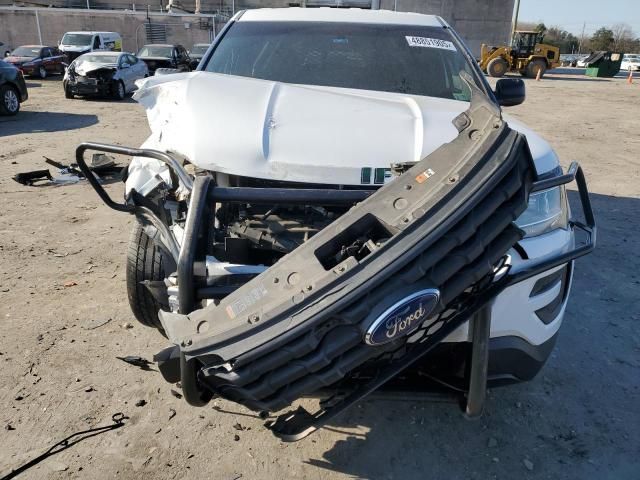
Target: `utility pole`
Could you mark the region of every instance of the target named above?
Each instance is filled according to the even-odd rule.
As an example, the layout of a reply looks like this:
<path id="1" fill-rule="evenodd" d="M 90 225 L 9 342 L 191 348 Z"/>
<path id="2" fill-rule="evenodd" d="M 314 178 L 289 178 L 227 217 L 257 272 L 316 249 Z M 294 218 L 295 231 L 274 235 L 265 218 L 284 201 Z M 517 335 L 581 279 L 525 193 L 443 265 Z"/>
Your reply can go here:
<path id="1" fill-rule="evenodd" d="M 584 37 L 586 22 L 583 22 L 583 26 L 579 44 L 578 47 L 578 55 L 582 54 L 581 53 L 581 50 L 583 45 Z"/>
<path id="2" fill-rule="evenodd" d="M 512 24 L 512 30 L 511 32 L 510 45 L 513 41 L 514 36 L 517 28 L 519 12 L 520 2 L 520 0 L 516 0 L 515 7 L 514 16 Z"/>

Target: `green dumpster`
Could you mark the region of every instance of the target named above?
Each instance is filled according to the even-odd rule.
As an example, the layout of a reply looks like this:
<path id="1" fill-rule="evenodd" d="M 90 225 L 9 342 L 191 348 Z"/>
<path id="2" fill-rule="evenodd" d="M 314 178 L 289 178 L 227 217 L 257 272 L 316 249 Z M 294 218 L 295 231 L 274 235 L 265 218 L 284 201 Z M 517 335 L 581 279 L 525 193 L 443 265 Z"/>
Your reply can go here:
<path id="1" fill-rule="evenodd" d="M 620 67 L 624 53 L 605 51 L 593 52 L 585 61 L 586 66 L 587 64 L 586 73 L 587 76 L 596 77 L 613 77 L 620 71 Z"/>

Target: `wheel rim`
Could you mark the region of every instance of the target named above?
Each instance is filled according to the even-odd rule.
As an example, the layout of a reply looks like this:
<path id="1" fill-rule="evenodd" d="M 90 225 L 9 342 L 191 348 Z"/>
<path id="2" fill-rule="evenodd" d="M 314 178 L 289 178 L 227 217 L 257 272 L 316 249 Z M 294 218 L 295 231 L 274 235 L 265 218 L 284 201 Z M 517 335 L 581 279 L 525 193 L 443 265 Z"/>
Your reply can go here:
<path id="1" fill-rule="evenodd" d="M 118 94 L 120 98 L 124 98 L 125 94 L 124 89 L 124 87 L 122 83 L 119 83 L 118 86 Z"/>
<path id="2" fill-rule="evenodd" d="M 45 78 L 47 74 L 46 70 L 43 66 L 39 67 L 39 73 L 41 78 Z"/>
<path id="3" fill-rule="evenodd" d="M 19 106 L 19 102 L 17 96 L 13 90 L 9 90 L 5 92 L 4 99 L 5 106 L 9 112 L 16 112 Z"/>

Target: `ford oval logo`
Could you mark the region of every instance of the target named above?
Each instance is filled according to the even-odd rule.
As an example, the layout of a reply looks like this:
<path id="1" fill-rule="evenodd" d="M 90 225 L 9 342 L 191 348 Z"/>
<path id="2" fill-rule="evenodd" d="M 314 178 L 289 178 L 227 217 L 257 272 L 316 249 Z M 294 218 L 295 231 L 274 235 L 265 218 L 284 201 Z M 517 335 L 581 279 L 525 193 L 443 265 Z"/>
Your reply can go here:
<path id="1" fill-rule="evenodd" d="M 388 308 L 380 315 L 376 318 L 367 330 L 365 336 L 365 342 L 370 345 L 381 345 L 390 342 L 397 338 L 408 335 L 419 327 L 423 322 L 434 310 L 438 303 L 440 294 L 439 290 L 435 289 L 426 289 L 414 293 L 400 300 Z"/>

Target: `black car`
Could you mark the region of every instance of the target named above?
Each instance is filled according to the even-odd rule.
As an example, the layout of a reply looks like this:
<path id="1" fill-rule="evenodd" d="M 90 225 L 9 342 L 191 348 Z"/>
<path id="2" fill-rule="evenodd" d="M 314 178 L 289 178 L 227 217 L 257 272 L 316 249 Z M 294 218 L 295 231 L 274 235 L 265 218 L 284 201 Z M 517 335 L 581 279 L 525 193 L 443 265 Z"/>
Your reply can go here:
<path id="1" fill-rule="evenodd" d="M 191 61 L 190 65 L 192 70 L 195 70 L 211 44 L 202 43 L 200 44 L 194 44 L 192 49 L 189 52 L 189 56 Z"/>
<path id="2" fill-rule="evenodd" d="M 137 57 L 146 63 L 150 74 L 153 75 L 157 69 L 172 69 L 181 72 L 191 71 L 189 55 L 186 50 L 182 45 L 161 44 L 150 44 L 142 47 L 138 52 Z"/>
<path id="3" fill-rule="evenodd" d="M 27 100 L 28 96 L 27 88 L 23 76 L 22 72 L 12 65 L 0 59 L 0 115 L 14 115 L 18 113 L 21 103 Z"/>

